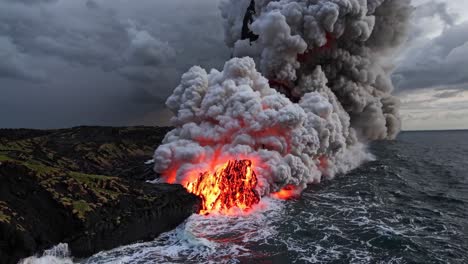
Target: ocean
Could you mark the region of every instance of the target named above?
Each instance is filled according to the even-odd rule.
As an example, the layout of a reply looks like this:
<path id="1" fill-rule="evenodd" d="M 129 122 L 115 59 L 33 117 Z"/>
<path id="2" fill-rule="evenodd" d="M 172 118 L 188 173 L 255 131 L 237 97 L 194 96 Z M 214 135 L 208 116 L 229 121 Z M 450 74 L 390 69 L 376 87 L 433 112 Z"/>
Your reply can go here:
<path id="1" fill-rule="evenodd" d="M 468 131 L 445 131 L 441 132 L 402 132 L 396 141 L 375 142 L 369 147 L 376 159 L 347 174 L 308 188 L 299 199 L 282 201 L 266 198 L 251 214 L 233 217 L 193 215 L 182 225 L 150 242 L 135 244 L 100 253 L 79 262 L 88 264 L 121 263 L 414 263 L 468 263 Z"/>

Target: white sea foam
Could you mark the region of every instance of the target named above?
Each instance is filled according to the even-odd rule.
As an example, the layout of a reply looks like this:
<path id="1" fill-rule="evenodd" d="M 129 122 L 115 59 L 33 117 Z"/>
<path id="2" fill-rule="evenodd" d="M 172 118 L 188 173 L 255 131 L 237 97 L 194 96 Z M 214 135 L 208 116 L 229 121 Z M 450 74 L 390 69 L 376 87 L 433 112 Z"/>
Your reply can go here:
<path id="1" fill-rule="evenodd" d="M 193 215 L 183 224 L 172 231 L 163 234 L 153 241 L 120 247 L 109 251 L 101 252 L 86 260 L 82 261 L 83 264 L 104 264 L 117 263 L 121 264 L 134 263 L 239 263 L 239 258 L 250 257 L 253 253 L 249 245 L 256 245 L 267 244 L 269 240 L 278 233 L 277 226 L 274 222 L 282 218 L 284 202 L 266 197 L 251 212 L 234 216 L 216 215 L 203 216 L 199 215 Z"/>
<path id="2" fill-rule="evenodd" d="M 73 260 L 70 257 L 70 252 L 67 244 L 61 243 L 48 250 L 45 250 L 42 256 L 34 256 L 24 259 L 19 262 L 19 264 L 73 264 Z"/>

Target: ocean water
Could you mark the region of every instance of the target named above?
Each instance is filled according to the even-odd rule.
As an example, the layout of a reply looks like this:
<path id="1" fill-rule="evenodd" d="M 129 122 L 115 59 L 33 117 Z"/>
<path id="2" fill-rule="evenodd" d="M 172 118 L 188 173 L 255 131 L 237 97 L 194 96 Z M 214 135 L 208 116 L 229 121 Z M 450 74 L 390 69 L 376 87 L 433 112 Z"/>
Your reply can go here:
<path id="1" fill-rule="evenodd" d="M 307 189 L 300 199 L 287 201 L 263 199 L 261 206 L 249 215 L 230 217 L 213 216 L 209 217 L 194 215 L 176 229 L 150 242 L 135 244 L 100 253 L 79 262 L 88 264 L 121 263 L 468 263 L 468 131 L 447 131 L 443 132 L 403 132 L 396 141 L 374 143 L 369 147 L 377 159 L 347 174 Z"/>

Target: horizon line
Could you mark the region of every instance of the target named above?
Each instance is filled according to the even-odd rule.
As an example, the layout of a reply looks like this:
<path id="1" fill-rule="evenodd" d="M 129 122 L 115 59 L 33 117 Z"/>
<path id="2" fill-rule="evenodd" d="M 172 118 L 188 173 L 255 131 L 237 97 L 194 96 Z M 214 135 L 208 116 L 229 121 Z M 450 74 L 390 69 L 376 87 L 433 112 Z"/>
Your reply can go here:
<path id="1" fill-rule="evenodd" d="M 406 130 L 402 129 L 401 132 L 436 132 L 453 131 L 468 131 L 468 128 L 453 129 L 447 128 L 443 128 L 441 129 L 416 129 Z"/>

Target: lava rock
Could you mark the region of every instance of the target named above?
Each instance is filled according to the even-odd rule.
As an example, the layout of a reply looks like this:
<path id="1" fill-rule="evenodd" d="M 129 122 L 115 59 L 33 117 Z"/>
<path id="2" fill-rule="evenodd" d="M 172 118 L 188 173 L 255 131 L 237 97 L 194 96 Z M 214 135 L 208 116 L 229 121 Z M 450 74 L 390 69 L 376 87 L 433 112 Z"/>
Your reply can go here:
<path id="1" fill-rule="evenodd" d="M 153 152 L 169 129 L 154 127 L 129 127 L 123 128 L 101 127 L 77 127 L 77 128 L 54 130 L 0 130 L 0 263 L 17 263 L 20 259 L 36 254 L 61 242 L 68 243 L 73 256 L 78 257 L 86 257 L 100 251 L 143 240 L 153 239 L 161 233 L 173 229 L 191 215 L 199 210 L 201 202 L 198 196 L 188 193 L 181 185 L 153 184 L 145 182 L 158 177 L 146 161 L 152 158 Z"/>

